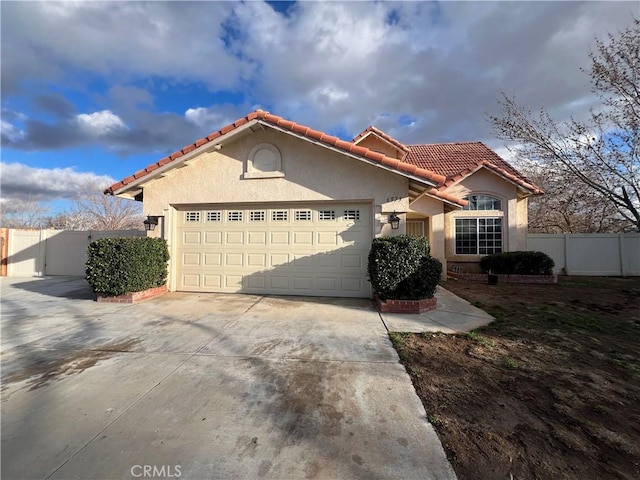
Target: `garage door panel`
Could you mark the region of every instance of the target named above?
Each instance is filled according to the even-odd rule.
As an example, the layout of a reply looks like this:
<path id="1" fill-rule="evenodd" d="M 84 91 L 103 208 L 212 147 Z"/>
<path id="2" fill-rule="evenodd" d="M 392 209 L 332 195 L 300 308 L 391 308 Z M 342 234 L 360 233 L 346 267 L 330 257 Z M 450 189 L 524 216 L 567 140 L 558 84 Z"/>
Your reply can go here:
<path id="1" fill-rule="evenodd" d="M 267 241 L 267 231 L 249 231 L 247 236 L 248 240 L 248 244 L 253 245 L 266 245 Z"/>
<path id="2" fill-rule="evenodd" d="M 225 233 L 225 243 L 228 245 L 243 245 L 244 241 L 244 232 L 240 231 L 241 232 L 228 231 L 226 232 Z"/>
<path id="3" fill-rule="evenodd" d="M 198 274 L 183 274 L 181 277 L 182 282 L 181 282 L 183 287 L 190 288 L 196 288 L 200 286 L 200 275 Z"/>
<path id="4" fill-rule="evenodd" d="M 269 275 L 269 286 L 271 290 L 277 290 L 281 292 L 287 292 L 289 289 L 289 276 L 273 275 Z"/>
<path id="5" fill-rule="evenodd" d="M 203 286 L 206 288 L 220 288 L 222 285 L 222 275 L 203 275 Z"/>
<path id="6" fill-rule="evenodd" d="M 241 253 L 229 253 L 225 254 L 225 265 L 231 267 L 239 267 L 243 266 L 244 262 L 243 263 L 244 255 Z"/>
<path id="7" fill-rule="evenodd" d="M 186 245 L 200 245 L 201 241 L 201 232 L 197 231 L 187 231 L 183 232 L 183 244 Z"/>
<path id="8" fill-rule="evenodd" d="M 239 291 L 242 287 L 242 280 L 243 276 L 241 275 L 225 275 L 224 278 L 224 284 L 225 288 L 230 289 L 235 289 L 235 291 Z"/>
<path id="9" fill-rule="evenodd" d="M 191 252 L 185 252 L 182 256 L 182 265 L 187 266 L 199 266 L 200 264 L 200 260 L 201 256 L 199 253 Z"/>
<path id="10" fill-rule="evenodd" d="M 309 267 L 313 266 L 313 264 L 312 257 L 308 255 L 293 255 L 293 266 L 296 267 Z"/>
<path id="11" fill-rule="evenodd" d="M 334 277 L 318 277 L 317 282 L 317 287 L 319 291 L 324 292 L 328 294 L 331 292 L 335 292 L 339 289 L 337 288 L 338 284 L 338 279 Z"/>
<path id="12" fill-rule="evenodd" d="M 293 245 L 300 245 L 309 246 L 313 245 L 313 231 L 293 231 Z"/>
<path id="13" fill-rule="evenodd" d="M 338 234 L 334 231 L 325 232 L 321 231 L 317 233 L 317 245 L 337 245 Z"/>
<path id="14" fill-rule="evenodd" d="M 352 268 L 356 268 L 358 269 L 363 267 L 363 259 L 361 255 L 353 254 L 341 254 L 340 257 L 341 267 L 350 269 Z"/>
<path id="15" fill-rule="evenodd" d="M 370 206 L 361 204 L 317 204 L 306 207 L 284 205 L 260 208 L 238 205 L 227 207 L 221 206 L 179 211 L 177 239 L 177 287 L 181 290 L 221 292 L 234 292 L 365 297 L 369 295 L 369 285 L 366 279 L 366 261 L 371 242 L 372 213 Z"/>
<path id="16" fill-rule="evenodd" d="M 346 292 L 357 292 L 361 291 L 362 287 L 363 279 L 359 278 L 341 278 L 341 289 Z"/>
<path id="17" fill-rule="evenodd" d="M 323 267 L 328 268 L 334 268 L 338 266 L 338 261 L 339 255 L 336 253 L 325 253 L 317 255 L 316 261 L 316 265 L 321 268 Z"/>
<path id="18" fill-rule="evenodd" d="M 293 276 L 293 289 L 298 292 L 302 292 L 302 295 L 313 291 L 313 276 Z"/>
<path id="19" fill-rule="evenodd" d="M 218 245 L 222 244 L 222 232 L 218 231 L 205 231 L 204 234 L 204 244 L 207 245 Z"/>
<path id="20" fill-rule="evenodd" d="M 254 267 L 266 267 L 267 261 L 266 254 L 262 253 L 251 253 L 247 255 L 247 265 Z"/>
<path id="21" fill-rule="evenodd" d="M 204 253 L 204 266 L 207 267 L 217 267 L 222 265 L 222 254 L 220 253 Z"/>
<path id="22" fill-rule="evenodd" d="M 287 253 L 272 253 L 274 254 L 270 254 L 270 266 L 273 267 L 279 267 L 288 264 L 290 260 L 290 255 Z"/>
<path id="23" fill-rule="evenodd" d="M 289 245 L 289 232 L 285 231 L 272 231 L 270 234 L 270 243 L 274 245 Z"/>
<path id="24" fill-rule="evenodd" d="M 261 290 L 265 289 L 266 285 L 266 277 L 263 275 L 251 275 L 246 278 L 247 284 L 247 288 L 252 289 L 256 289 Z"/>

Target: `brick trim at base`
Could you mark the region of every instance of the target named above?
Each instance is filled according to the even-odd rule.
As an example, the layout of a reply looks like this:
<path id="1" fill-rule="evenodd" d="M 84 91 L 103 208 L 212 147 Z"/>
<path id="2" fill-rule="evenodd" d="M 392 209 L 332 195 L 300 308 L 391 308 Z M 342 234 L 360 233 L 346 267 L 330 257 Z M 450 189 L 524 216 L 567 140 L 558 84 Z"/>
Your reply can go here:
<path id="1" fill-rule="evenodd" d="M 555 284 L 558 280 L 557 275 L 508 275 L 498 274 L 498 283 L 540 284 Z M 448 277 L 455 279 L 486 283 L 488 282 L 488 274 L 481 274 L 461 273 L 447 272 Z"/>
<path id="2" fill-rule="evenodd" d="M 112 303 L 135 303 L 153 298 L 167 293 L 167 288 L 165 284 L 163 286 L 151 288 L 146 290 L 115 296 L 97 296 L 97 302 Z"/>
<path id="3" fill-rule="evenodd" d="M 400 300 L 388 299 L 385 301 L 380 300 L 377 295 L 373 298 L 377 309 L 380 313 L 398 313 L 415 314 L 424 313 L 436 309 L 437 300 L 436 297 L 418 300 Z"/>

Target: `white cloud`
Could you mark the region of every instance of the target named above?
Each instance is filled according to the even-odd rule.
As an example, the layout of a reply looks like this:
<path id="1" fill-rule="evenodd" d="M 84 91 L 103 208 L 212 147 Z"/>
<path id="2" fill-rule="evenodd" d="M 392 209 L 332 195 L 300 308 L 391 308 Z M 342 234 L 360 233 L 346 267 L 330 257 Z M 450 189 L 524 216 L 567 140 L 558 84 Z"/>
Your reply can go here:
<path id="1" fill-rule="evenodd" d="M 100 111 L 88 114 L 80 114 L 76 116 L 76 121 L 78 124 L 87 134 L 98 137 L 121 129 L 126 129 L 126 125 L 119 117 L 109 110 Z"/>
<path id="2" fill-rule="evenodd" d="M 3 138 L 6 138 L 13 142 L 20 141 L 24 136 L 24 131 L 23 131 L 5 120 L 0 120 L 0 131 Z"/>
<path id="3" fill-rule="evenodd" d="M 0 178 L 0 186 L 3 202 L 19 201 L 46 201 L 62 199 L 72 199 L 81 192 L 91 189 L 104 188 L 115 182 L 113 178 L 103 175 L 99 175 L 89 172 L 78 172 L 72 168 L 36 168 L 20 163 L 10 163 L 0 162 L 1 173 Z"/>
<path id="4" fill-rule="evenodd" d="M 257 2 L 117 2 L 33 3 L 8 2 L 2 9 L 3 42 L 12 48 L 3 50 L 2 87 L 16 93 L 26 80 L 40 79 L 47 85 L 81 83 L 83 73 L 104 79 L 108 85 L 122 84 L 153 85 L 155 96 L 167 95 L 186 86 L 206 87 L 214 94 L 221 90 L 242 96 L 243 105 L 195 105 L 179 111 L 152 113 L 149 99 L 134 105 L 127 101 L 100 106 L 106 110 L 78 116 L 78 122 L 111 150 L 127 152 L 134 148 L 165 150 L 170 140 L 179 149 L 184 138 L 201 129 L 212 130 L 247 113 L 251 104 L 266 105 L 272 112 L 323 130 L 339 129 L 355 135 L 383 113 L 388 114 L 379 125 L 406 143 L 492 139 L 485 114 L 497 114 L 497 99 L 503 91 L 535 109 L 543 106 L 558 120 L 586 115 L 593 104 L 588 77 L 579 70 L 588 64 L 588 52 L 593 40 L 632 24 L 630 2 L 297 2 L 285 16 L 274 11 L 268 4 Z M 37 125 L 38 130 L 23 144 L 30 148 L 85 142 L 70 131 L 58 141 L 46 125 Z M 138 98 L 146 92 L 129 90 L 117 95 Z M 406 115 L 417 120 L 405 125 L 399 119 Z M 162 133 L 154 126 L 158 124 L 166 126 Z"/>
<path id="5" fill-rule="evenodd" d="M 185 111 L 185 116 L 186 120 L 202 128 L 205 128 L 212 131 L 224 125 L 228 124 L 231 120 L 227 119 L 224 115 L 214 108 L 196 107 L 198 108 L 190 108 Z"/>

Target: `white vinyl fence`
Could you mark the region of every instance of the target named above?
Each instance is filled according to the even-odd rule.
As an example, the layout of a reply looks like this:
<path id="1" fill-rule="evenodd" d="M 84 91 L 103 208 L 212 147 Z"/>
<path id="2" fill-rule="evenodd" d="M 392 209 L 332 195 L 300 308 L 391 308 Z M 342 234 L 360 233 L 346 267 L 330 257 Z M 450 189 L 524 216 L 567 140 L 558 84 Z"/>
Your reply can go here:
<path id="1" fill-rule="evenodd" d="M 640 276 L 640 233 L 622 234 L 529 234 L 527 241 L 527 251 L 540 251 L 549 255 L 555 262 L 554 273 L 572 275 L 595 276 Z"/>
<path id="2" fill-rule="evenodd" d="M 9 229 L 8 237 L 7 276 L 16 276 L 85 275 L 85 268 L 87 247 L 91 242 L 100 238 L 131 237 L 145 237 L 147 232 L 136 230 L 112 231 L 71 231 L 49 230 L 29 230 Z"/>

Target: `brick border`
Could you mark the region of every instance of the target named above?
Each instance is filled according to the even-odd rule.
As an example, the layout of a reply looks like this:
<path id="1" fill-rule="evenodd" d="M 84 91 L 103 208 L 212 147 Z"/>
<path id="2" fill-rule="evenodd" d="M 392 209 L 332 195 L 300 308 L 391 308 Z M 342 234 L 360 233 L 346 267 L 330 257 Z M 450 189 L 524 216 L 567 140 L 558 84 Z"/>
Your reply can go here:
<path id="1" fill-rule="evenodd" d="M 97 302 L 106 303 L 135 303 L 150 299 L 164 294 L 168 292 L 166 285 L 152 288 L 146 290 L 115 296 L 104 296 L 98 295 L 96 299 Z"/>
<path id="2" fill-rule="evenodd" d="M 380 313 L 398 313 L 415 314 L 424 313 L 436 309 L 437 303 L 436 297 L 418 300 L 402 300 L 388 299 L 385 301 L 380 300 L 377 295 L 373 298 L 377 309 Z"/>
<path id="3" fill-rule="evenodd" d="M 498 284 L 503 283 L 530 284 L 555 284 L 559 281 L 557 275 L 508 275 L 498 274 Z M 464 280 L 474 282 L 488 283 L 488 274 L 455 273 L 450 271 L 447 272 L 447 276 L 454 279 Z"/>

